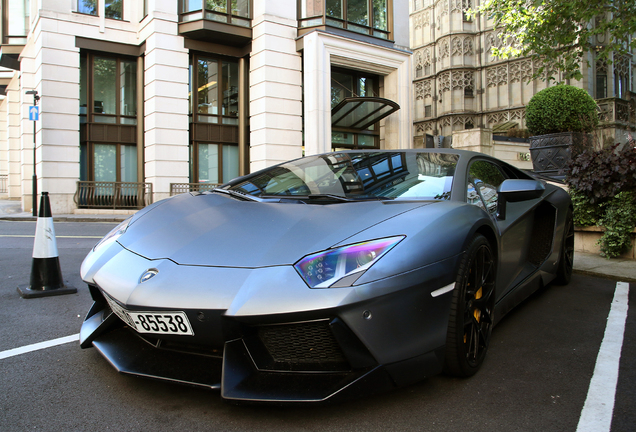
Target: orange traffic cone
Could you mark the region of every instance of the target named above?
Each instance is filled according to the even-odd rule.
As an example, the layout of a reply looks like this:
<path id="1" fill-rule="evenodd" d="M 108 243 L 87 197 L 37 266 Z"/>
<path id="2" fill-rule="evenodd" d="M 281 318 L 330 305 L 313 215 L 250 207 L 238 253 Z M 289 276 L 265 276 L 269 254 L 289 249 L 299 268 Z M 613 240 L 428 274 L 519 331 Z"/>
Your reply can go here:
<path id="1" fill-rule="evenodd" d="M 39 213 L 37 220 L 35 238 L 34 243 L 32 268 L 29 287 L 17 287 L 19 294 L 24 298 L 31 298 L 76 293 L 77 289 L 73 287 L 66 286 L 63 280 L 60 266 L 53 222 L 48 194 L 48 192 L 42 192 Z"/>

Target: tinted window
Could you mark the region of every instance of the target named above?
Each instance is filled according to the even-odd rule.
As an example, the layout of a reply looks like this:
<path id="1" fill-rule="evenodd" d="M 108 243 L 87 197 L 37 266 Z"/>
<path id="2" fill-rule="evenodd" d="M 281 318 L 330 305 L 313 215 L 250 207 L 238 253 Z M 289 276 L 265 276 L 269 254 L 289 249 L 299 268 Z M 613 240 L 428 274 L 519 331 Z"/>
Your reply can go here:
<path id="1" fill-rule="evenodd" d="M 500 169 L 494 164 L 487 161 L 479 160 L 474 162 L 470 165 L 467 188 L 467 202 L 480 207 L 492 214 L 496 214 L 498 199 L 497 188 L 505 179 Z"/>

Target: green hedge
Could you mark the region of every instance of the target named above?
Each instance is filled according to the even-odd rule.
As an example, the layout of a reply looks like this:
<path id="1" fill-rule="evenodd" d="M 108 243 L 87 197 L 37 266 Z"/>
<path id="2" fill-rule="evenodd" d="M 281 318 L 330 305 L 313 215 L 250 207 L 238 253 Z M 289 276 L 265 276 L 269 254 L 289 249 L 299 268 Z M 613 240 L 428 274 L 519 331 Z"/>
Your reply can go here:
<path id="1" fill-rule="evenodd" d="M 534 135 L 540 135 L 564 132 L 580 132 L 587 133 L 593 131 L 598 124 L 598 118 L 597 105 L 593 98 L 584 90 L 573 86 L 560 84 L 556 86 L 549 87 L 535 94 L 530 100 L 526 107 L 526 124 L 529 131 Z"/>

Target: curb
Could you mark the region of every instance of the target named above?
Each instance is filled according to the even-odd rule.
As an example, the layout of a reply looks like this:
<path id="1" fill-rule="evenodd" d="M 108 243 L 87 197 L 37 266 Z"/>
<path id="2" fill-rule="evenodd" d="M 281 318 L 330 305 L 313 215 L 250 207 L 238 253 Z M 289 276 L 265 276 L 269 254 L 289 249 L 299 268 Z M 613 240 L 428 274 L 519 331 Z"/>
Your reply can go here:
<path id="1" fill-rule="evenodd" d="M 613 280 L 619 282 L 636 283 L 636 279 L 628 276 L 622 276 L 611 274 L 597 272 L 589 270 L 582 269 L 578 269 L 574 268 L 572 272 L 583 275 L 597 277 L 605 279 Z"/>

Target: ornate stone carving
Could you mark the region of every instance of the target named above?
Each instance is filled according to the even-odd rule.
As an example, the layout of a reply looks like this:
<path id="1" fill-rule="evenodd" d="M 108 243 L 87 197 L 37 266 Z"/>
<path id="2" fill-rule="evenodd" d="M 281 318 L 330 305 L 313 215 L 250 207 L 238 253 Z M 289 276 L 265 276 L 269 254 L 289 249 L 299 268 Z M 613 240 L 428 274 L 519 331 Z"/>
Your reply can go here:
<path id="1" fill-rule="evenodd" d="M 449 39 L 445 39 L 440 42 L 439 48 L 440 58 L 442 59 L 450 56 Z"/>
<path id="2" fill-rule="evenodd" d="M 509 113 L 507 112 L 498 112 L 496 113 L 491 113 L 487 115 L 487 122 L 490 126 L 491 125 L 502 123 L 509 121 Z"/>
<path id="3" fill-rule="evenodd" d="M 452 124 L 455 125 L 459 125 L 463 127 L 461 128 L 466 128 L 468 125 L 470 128 L 474 127 L 474 120 L 473 116 L 453 116 L 452 120 Z"/>
<path id="4" fill-rule="evenodd" d="M 417 123 L 416 128 L 416 132 L 426 132 L 433 131 L 435 127 L 435 122 L 433 121 L 428 121 L 430 122 L 425 122 Z"/>
<path id="5" fill-rule="evenodd" d="M 425 11 L 421 14 L 422 18 L 422 26 L 430 26 L 430 11 L 428 10 L 426 11 Z"/>
<path id="6" fill-rule="evenodd" d="M 500 35 L 493 32 L 488 32 L 485 37 L 486 52 L 488 55 L 488 61 L 492 61 L 494 57 L 492 53 L 492 47 L 500 48 L 504 45 L 503 41 L 500 37 Z"/>
<path id="7" fill-rule="evenodd" d="M 451 90 L 451 73 L 451 71 L 444 72 L 439 75 L 439 87 L 440 91 L 446 92 Z"/>
<path id="8" fill-rule="evenodd" d="M 427 80 L 416 83 L 415 90 L 416 88 L 416 100 L 420 100 L 425 98 L 428 97 L 432 97 L 432 84 L 431 80 Z"/>
<path id="9" fill-rule="evenodd" d="M 508 70 L 507 66 L 503 65 L 486 69 L 486 75 L 487 87 L 489 88 L 508 84 Z"/>
<path id="10" fill-rule="evenodd" d="M 451 7 L 450 12 L 453 13 L 462 13 L 464 9 L 463 10 L 462 0 L 451 0 Z"/>
<path id="11" fill-rule="evenodd" d="M 452 40 L 452 46 L 451 55 L 454 56 L 462 56 L 463 52 L 463 45 L 462 41 L 460 37 L 455 36 Z"/>
<path id="12" fill-rule="evenodd" d="M 422 52 L 422 62 L 423 66 L 430 66 L 432 61 L 431 58 L 431 49 L 429 48 L 425 48 Z"/>
<path id="13" fill-rule="evenodd" d="M 470 36 L 464 38 L 463 45 L 463 54 L 466 55 L 472 55 L 474 54 L 473 43 L 473 38 Z"/>
<path id="14" fill-rule="evenodd" d="M 521 109 L 517 110 L 514 110 L 510 112 L 510 120 L 520 120 L 520 121 L 525 118 L 525 109 Z"/>
<path id="15" fill-rule="evenodd" d="M 474 55 L 473 45 L 473 41 L 472 37 L 468 36 L 467 37 L 455 36 L 452 40 L 451 47 L 452 45 L 451 56 Z"/>
<path id="16" fill-rule="evenodd" d="M 442 0 L 436 4 L 436 8 L 438 13 L 437 16 L 437 29 L 440 30 L 441 28 L 442 17 L 449 14 L 449 5 L 448 0 Z"/>
<path id="17" fill-rule="evenodd" d="M 529 82 L 531 79 L 534 73 L 534 71 L 532 61 L 533 60 L 527 59 L 520 61 L 521 77 L 523 82 Z"/>
<path id="18" fill-rule="evenodd" d="M 463 90 L 467 88 L 474 89 L 474 75 L 472 71 L 460 71 L 454 70 L 451 75 L 452 85 L 452 90 Z"/>
<path id="19" fill-rule="evenodd" d="M 429 80 L 422 81 L 423 91 L 423 96 L 424 98 L 428 97 L 432 97 L 432 80 L 429 79 Z"/>
<path id="20" fill-rule="evenodd" d="M 604 122 L 608 122 L 613 121 L 614 115 L 613 104 L 610 102 L 606 102 L 604 103 L 600 103 L 598 104 L 599 108 L 599 121 Z"/>
<path id="21" fill-rule="evenodd" d="M 622 100 L 616 100 L 616 121 L 627 123 L 629 122 L 629 105 L 626 101 Z"/>
<path id="22" fill-rule="evenodd" d="M 413 16 L 414 30 L 417 30 L 422 28 L 422 15 L 421 13 Z"/>

